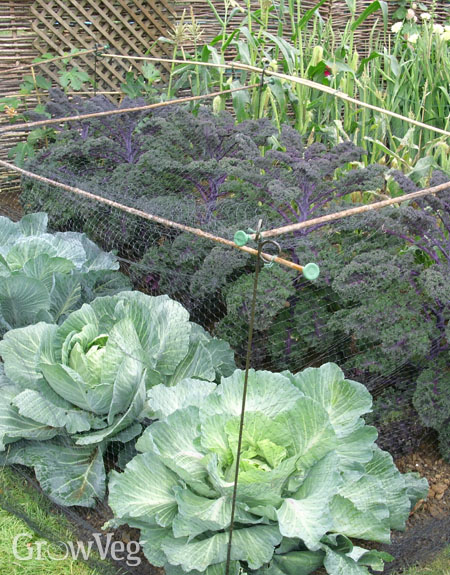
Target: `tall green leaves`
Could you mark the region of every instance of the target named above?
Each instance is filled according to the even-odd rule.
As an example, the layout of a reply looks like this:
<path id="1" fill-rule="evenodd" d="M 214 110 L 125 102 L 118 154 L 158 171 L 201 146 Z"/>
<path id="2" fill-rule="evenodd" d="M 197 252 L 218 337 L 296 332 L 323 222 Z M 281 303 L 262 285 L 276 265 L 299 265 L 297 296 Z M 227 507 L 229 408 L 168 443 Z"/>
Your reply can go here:
<path id="1" fill-rule="evenodd" d="M 380 10 L 382 12 L 385 29 L 387 28 L 388 14 L 388 7 L 387 3 L 381 0 L 376 0 L 369 5 L 368 5 L 362 13 L 356 19 L 351 25 L 351 30 L 354 31 L 371 15 L 376 12 Z"/>
<path id="2" fill-rule="evenodd" d="M 232 70 L 230 75 L 222 69 L 198 69 L 189 64 L 189 59 L 222 64 L 227 61 L 248 64 L 259 68 L 274 69 L 333 87 L 353 98 L 448 130 L 450 119 L 450 103 L 448 91 L 450 67 L 448 44 L 450 29 L 436 24 L 426 11 L 423 21 L 406 20 L 393 26 L 396 36 L 387 37 L 388 14 L 387 3 L 382 0 L 374 0 L 358 15 L 356 0 L 346 0 L 349 15 L 347 27 L 339 33 L 333 29 L 332 13 L 325 25 L 320 13 L 325 0 L 319 0 L 315 6 L 304 11 L 300 2 L 289 1 L 255 10 L 248 3 L 247 10 L 228 10 L 229 3 L 225 1 L 225 18 L 209 2 L 222 32 L 207 45 L 195 43 L 196 51 L 188 56 L 182 49 L 182 54 L 187 63 L 173 69 L 171 86 L 179 88 L 189 82 L 194 93 L 206 93 L 210 90 L 259 84 L 261 74 Z M 303 134 L 314 133 L 315 138 L 336 144 L 348 138 L 368 151 L 367 163 L 387 160 L 408 170 L 423 156 L 429 156 L 433 164 L 449 170 L 448 149 L 445 138 L 410 127 L 407 122 L 351 105 L 333 96 L 309 87 L 267 78 L 263 84 L 248 91 L 234 93 L 230 98 L 239 121 L 269 117 L 279 125 L 295 117 L 295 127 Z M 360 33 L 368 24 L 369 19 L 374 22 L 365 43 L 361 46 Z M 223 96 L 216 105 L 217 111 L 225 108 L 226 100 Z M 196 81 L 191 81 L 194 68 Z M 384 30 L 377 25 L 382 20 Z M 317 59 L 319 49 L 323 55 Z"/>

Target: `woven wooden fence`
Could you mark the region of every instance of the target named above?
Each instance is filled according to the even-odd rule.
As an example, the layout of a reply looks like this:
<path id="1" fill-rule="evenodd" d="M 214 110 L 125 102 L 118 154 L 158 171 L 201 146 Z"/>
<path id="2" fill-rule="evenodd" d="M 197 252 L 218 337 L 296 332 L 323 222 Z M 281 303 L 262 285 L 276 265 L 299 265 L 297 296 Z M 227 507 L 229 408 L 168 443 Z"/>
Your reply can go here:
<path id="1" fill-rule="evenodd" d="M 33 45 L 35 37 L 32 27 L 32 21 L 30 17 L 30 11 L 33 0 L 1 0 L 0 6 L 0 96 L 13 94 L 17 93 L 22 76 L 20 72 L 10 72 L 12 67 L 32 61 L 38 54 Z M 0 184 L 2 207 L 2 212 L 13 217 L 19 208 L 16 197 L 15 191 L 17 187 L 17 177 L 11 175 L 0 171 Z M 6 139 L 0 140 L 0 157 L 4 159 L 8 157 L 8 152 L 15 144 L 23 139 L 23 134 L 14 133 Z M 0 119 L 0 125 L 9 121 L 8 116 L 4 115 Z"/>
<path id="2" fill-rule="evenodd" d="M 197 23 L 203 31 L 202 42 L 215 37 L 219 30 L 217 21 L 206 0 L 0 0 L 0 71 L 31 60 L 38 55 L 50 52 L 59 55 L 69 52 L 72 48 L 89 49 L 95 46 L 109 45 L 112 52 L 131 55 L 169 56 L 172 51 L 170 44 L 159 41 L 160 37 L 168 37 L 177 21 L 186 11 L 186 21 L 190 20 L 191 8 L 195 15 Z M 96 66 L 99 90 L 114 91 L 118 88 L 131 64 L 125 60 L 102 59 L 101 64 Z M 318 10 L 325 21 L 331 18 L 336 31 L 343 30 L 349 19 L 349 11 L 344 0 L 329 0 Z M 374 13 L 357 31 L 356 44 L 363 53 L 367 43 L 367 35 L 378 18 L 380 30 L 382 26 L 380 13 Z M 21 76 L 20 72 L 0 77 L 0 96 L 17 92 Z M 442 19 L 448 12 L 450 3 L 446 0 L 424 0 L 427 6 L 435 5 L 436 14 Z M 95 64 L 93 56 L 89 54 L 78 58 L 76 64 L 92 76 Z M 49 77 L 57 81 L 57 71 L 63 64 L 59 62 L 40 68 Z M 372 0 L 356 0 L 356 10 L 359 14 L 370 4 Z M 300 0 L 303 12 L 317 4 L 316 0 Z M 224 15 L 224 0 L 214 2 L 217 13 Z M 388 0 L 391 13 L 396 8 L 396 2 Z M 252 5 L 256 10 L 260 5 L 260 0 L 253 0 Z M 243 8 L 246 0 L 238 0 Z"/>
<path id="3" fill-rule="evenodd" d="M 189 22 L 192 7 L 197 22 L 203 31 L 202 41 L 214 38 L 218 32 L 218 23 L 207 0 L 172 0 L 179 19 L 184 11 Z M 327 0 L 318 10 L 325 23 L 331 20 L 335 32 L 343 31 L 348 23 L 351 15 L 345 0 Z M 383 28 L 381 11 L 377 11 L 368 17 L 363 24 L 359 26 L 355 33 L 355 46 L 362 55 L 368 48 L 367 40 L 374 26 L 378 27 L 380 33 Z M 444 22 L 450 15 L 450 0 L 424 0 L 419 3 L 433 10 L 437 22 Z M 317 5 L 318 0 L 297 0 L 300 4 L 302 14 Z M 356 0 L 356 15 L 361 14 L 374 0 Z M 225 12 L 224 5 L 224 0 L 213 2 L 218 14 L 223 17 Z M 388 4 L 388 10 L 390 17 L 398 6 L 398 2 L 394 0 L 386 0 Z M 261 5 L 261 0 L 252 0 L 251 5 L 256 11 Z M 276 33 L 277 26 L 276 17 L 272 17 L 272 30 Z M 247 3 L 243 0 L 237 2 L 245 9 Z M 274 2 L 275 10 L 272 14 L 277 15 L 276 8 L 281 2 Z M 289 35 L 289 23 L 284 28 Z"/>

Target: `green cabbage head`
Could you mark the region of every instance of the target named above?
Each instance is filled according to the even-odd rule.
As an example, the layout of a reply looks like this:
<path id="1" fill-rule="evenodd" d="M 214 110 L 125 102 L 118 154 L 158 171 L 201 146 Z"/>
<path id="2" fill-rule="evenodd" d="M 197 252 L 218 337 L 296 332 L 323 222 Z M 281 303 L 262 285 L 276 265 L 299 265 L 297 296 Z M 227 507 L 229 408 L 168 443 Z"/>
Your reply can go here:
<path id="1" fill-rule="evenodd" d="M 105 494 L 104 451 L 111 442 L 127 443 L 139 435 L 142 429 L 140 422 L 149 414 L 146 403 L 147 391 L 155 384 L 175 385 L 180 379 L 192 377 L 210 382 L 232 373 L 235 366 L 231 349 L 225 342 L 212 338 L 199 326 L 189 321 L 189 314 L 182 305 L 165 296 L 153 297 L 137 292 L 123 292 L 117 295 L 99 298 L 70 314 L 60 326 L 43 322 L 8 332 L 0 344 L 0 351 L 4 364 L 4 372 L 0 378 L 0 450 L 4 451 L 2 462 L 33 466 L 42 487 L 57 501 L 66 505 L 91 505 Z"/>
<path id="2" fill-rule="evenodd" d="M 262 575 L 307 575 L 323 565 L 331 575 L 368 575 L 367 565 L 382 571 L 383 561 L 392 559 L 389 554 L 365 549 L 353 543 L 351 538 L 389 543 L 391 529 L 403 529 L 412 505 L 427 494 L 427 482 L 412 474 L 400 475 L 390 455 L 374 445 L 377 434 L 375 429 L 366 425 L 361 416 L 371 409 L 371 396 L 362 384 L 347 380 L 336 365 L 330 363 L 318 368 L 309 368 L 297 374 L 250 371 L 240 467 L 232 551 L 232 574 L 237 575 L 241 570 Z M 156 386 L 150 393 L 150 404 L 161 419 L 146 429 L 136 444 L 139 454 L 128 463 L 123 473 L 111 472 L 109 503 L 119 523 L 126 523 L 141 530 L 141 544 L 150 563 L 165 568 L 167 575 L 197 574 L 224 575 L 225 571 L 244 373 L 238 369 L 218 386 L 188 379 L 171 388 Z"/>
<path id="3" fill-rule="evenodd" d="M 113 254 L 104 252 L 83 234 L 74 232 L 68 232 L 51 234 L 47 232 L 47 213 L 35 213 L 24 216 L 19 222 L 14 222 L 5 217 L 0 216 L 0 334 L 11 329 L 21 327 L 42 321 L 53 323 L 61 323 L 71 311 L 78 309 L 84 302 L 93 300 L 95 297 L 115 294 L 130 287 L 129 280 L 118 271 L 119 263 Z"/>

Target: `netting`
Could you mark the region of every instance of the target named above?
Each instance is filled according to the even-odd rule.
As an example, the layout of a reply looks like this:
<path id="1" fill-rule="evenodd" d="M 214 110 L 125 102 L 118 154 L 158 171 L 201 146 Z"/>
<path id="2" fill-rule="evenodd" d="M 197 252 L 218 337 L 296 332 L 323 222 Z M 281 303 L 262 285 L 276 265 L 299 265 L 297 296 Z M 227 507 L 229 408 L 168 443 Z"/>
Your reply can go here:
<path id="1" fill-rule="evenodd" d="M 73 434 L 43 437 L 51 446 L 42 461 L 51 466 L 51 473 L 23 446 L 12 445 L 10 460 L 23 475 L 23 465 L 34 466 L 36 477 L 29 473 L 29 480 L 61 504 L 70 497 L 50 476 L 70 458 L 84 471 L 79 494 L 61 509 L 77 524 L 80 537 L 86 540 L 113 516 L 105 498 L 106 473 L 122 468 L 136 454 L 135 439 L 153 418 L 138 416 L 142 380 L 172 385 L 187 377 L 217 382 L 232 373 L 234 361 L 241 370 L 245 365 L 255 269 L 255 257 L 219 240 L 231 242 L 240 229 L 251 235 L 262 220 L 263 231 L 294 224 L 373 201 L 414 192 L 419 186 L 401 174 L 377 165 L 362 167 L 362 150 L 345 141 L 330 149 L 318 144 L 307 145 L 294 130 L 285 125 L 280 134 L 268 119 L 237 124 L 229 112 L 217 113 L 204 101 L 74 121 L 58 126 L 54 140 L 25 165 L 26 170 L 48 180 L 23 176 L 19 214 L 17 202 L 0 205 L 6 216 L 46 212 L 51 233 L 83 232 L 104 251 L 113 251 L 134 289 L 151 296 L 166 295 L 183 306 L 190 316 L 164 299 L 146 309 L 143 302 L 135 303 L 133 322 L 145 308 L 162 331 L 177 326 L 180 334 L 169 347 L 172 368 L 154 367 L 160 358 L 150 343 L 137 342 L 122 314 L 128 300 L 114 294 L 110 303 L 92 308 L 97 322 L 95 353 L 101 350 L 105 330 L 114 330 L 114 354 L 128 366 L 134 396 L 127 399 L 127 423 L 110 430 L 116 411 L 105 421 L 89 422 L 91 439 L 75 447 Z M 379 430 L 378 445 L 393 454 L 402 470 L 421 470 L 437 488 L 412 518 L 406 536 L 395 535 L 392 549 L 399 559 L 384 571 L 399 569 L 442 548 L 449 541 L 449 497 L 441 487 L 450 485 L 450 466 L 439 457 L 449 458 L 448 358 L 450 190 L 445 190 L 405 203 L 285 233 L 275 238 L 278 245 L 266 244 L 258 286 L 250 361 L 252 369 L 294 373 L 329 362 L 337 363 L 349 378 L 364 384 L 374 397 L 375 410 L 365 418 Z M 56 118 L 114 110 L 115 105 L 102 96 L 69 100 L 62 92 L 54 91 L 46 110 Z M 319 264 L 321 275 L 312 282 L 291 268 L 273 262 L 272 254 L 301 267 L 310 262 Z M 155 573 L 143 557 L 140 566 L 118 565 L 122 573 Z M 32 390 L 38 378 L 33 358 L 21 372 Z M 133 540 L 137 533 L 122 527 L 117 533 L 118 541 Z M 448 181 L 448 176 L 437 170 L 429 184 L 435 187 Z M 71 186 L 110 201 L 109 205 L 67 189 Z M 124 99 L 119 106 L 126 109 L 143 105 L 142 101 Z M 74 435 L 86 431 L 86 422 L 72 422 Z M 43 331 L 35 337 L 55 343 L 52 333 Z M 72 359 L 71 370 L 89 369 Z M 105 441 L 100 449 L 93 440 L 104 433 Z M 85 487 L 85 466 L 91 467 Z M 112 285 L 109 294 L 120 292 Z M 74 310 L 81 300 L 72 301 Z M 61 312 L 60 323 L 68 316 Z"/>

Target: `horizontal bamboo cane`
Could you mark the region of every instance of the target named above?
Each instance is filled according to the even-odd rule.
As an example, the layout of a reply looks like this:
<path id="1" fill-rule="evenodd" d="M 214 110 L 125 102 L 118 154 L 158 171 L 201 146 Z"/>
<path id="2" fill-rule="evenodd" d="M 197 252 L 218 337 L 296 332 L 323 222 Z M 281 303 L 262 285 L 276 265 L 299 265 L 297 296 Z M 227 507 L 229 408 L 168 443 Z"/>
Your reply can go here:
<path id="1" fill-rule="evenodd" d="M 9 124 L 0 129 L 0 134 L 20 130 L 29 129 L 33 129 L 37 127 L 68 122 L 123 114 L 160 108 L 178 104 L 214 98 L 223 95 L 245 90 L 251 89 L 259 85 L 255 84 L 230 89 L 203 95 L 180 98 L 137 107 L 118 109 L 108 111 L 79 115 L 35 121 L 16 124 Z"/>
<path id="2" fill-rule="evenodd" d="M 103 46 L 95 48 L 84 50 L 73 54 L 69 54 L 58 56 L 40 61 L 27 64 L 20 65 L 7 69 L 0 71 L 0 76 L 9 75 L 7 74 L 26 69 L 30 69 L 58 61 L 69 58 L 74 58 L 80 56 L 98 52 L 107 48 L 107 46 Z M 19 59 L 15 57 L 10 57 L 12 59 Z"/>
<path id="3" fill-rule="evenodd" d="M 245 246 L 239 246 L 233 241 L 211 234 L 200 229 L 189 226 L 165 219 L 119 203 L 77 188 L 53 180 L 25 170 L 3 160 L 0 160 L 0 166 L 12 171 L 22 174 L 22 175 L 67 191 L 85 198 L 123 211 L 150 221 L 158 223 L 167 227 L 178 229 L 212 241 L 244 252 L 253 255 L 258 255 L 258 250 Z M 266 253 L 260 255 L 267 261 L 273 261 L 279 264 L 299 272 L 303 272 L 303 267 L 283 258 Z"/>
<path id="4" fill-rule="evenodd" d="M 449 182 L 394 198 L 392 198 L 371 204 L 364 205 L 305 221 L 265 231 L 261 233 L 262 237 L 267 238 L 279 236 L 288 233 L 313 226 L 323 224 L 366 212 L 380 209 L 392 205 L 398 204 L 416 199 L 428 195 L 433 194 L 450 189 L 450 182 Z M 251 236 L 254 240 L 254 235 Z"/>

